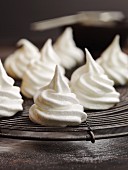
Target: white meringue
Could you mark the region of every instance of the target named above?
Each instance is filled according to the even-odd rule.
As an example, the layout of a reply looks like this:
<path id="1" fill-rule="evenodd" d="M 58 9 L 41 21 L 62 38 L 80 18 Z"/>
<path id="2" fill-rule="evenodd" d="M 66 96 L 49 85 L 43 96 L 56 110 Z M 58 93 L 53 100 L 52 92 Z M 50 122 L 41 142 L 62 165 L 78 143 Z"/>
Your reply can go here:
<path id="1" fill-rule="evenodd" d="M 36 103 L 32 105 L 29 111 L 29 116 L 32 121 L 39 124 L 47 126 L 60 126 L 64 127 L 69 125 L 72 126 L 78 125 L 82 123 L 81 122 L 85 121 L 87 117 L 87 115 L 84 111 L 83 113 L 83 106 L 80 105 L 75 95 L 76 94 L 71 93 L 70 89 L 68 85 L 64 79 L 60 72 L 59 67 L 56 67 L 55 74 L 50 84 L 42 88 L 38 91 L 34 97 L 34 102 Z"/>
<path id="2" fill-rule="evenodd" d="M 29 98 L 32 98 L 35 94 L 38 89 L 43 86 L 45 86 L 50 82 L 53 77 L 55 69 L 56 66 L 55 61 L 57 57 L 57 56 L 54 52 L 52 48 L 51 40 L 49 39 L 44 45 L 42 50 L 41 53 L 41 58 L 39 60 L 35 60 L 31 61 L 28 67 L 28 69 L 25 74 L 24 74 L 22 83 L 21 87 L 21 91 L 23 95 Z M 61 68 L 61 70 L 63 73 L 65 72 L 63 68 Z"/>
<path id="3" fill-rule="evenodd" d="M 45 61 L 46 59 L 46 62 L 50 60 L 51 61 L 56 64 L 60 64 L 60 60 L 59 56 L 55 53 L 55 51 L 52 46 L 52 39 L 48 39 L 45 44 L 40 51 L 42 60 Z M 44 57 L 44 55 L 47 55 L 47 58 Z"/>
<path id="4" fill-rule="evenodd" d="M 7 72 L 10 76 L 16 79 L 18 79 L 16 78 L 22 79 L 23 75 L 26 71 L 27 70 L 27 66 L 32 59 L 36 59 L 40 58 L 40 54 L 38 48 L 32 44 L 32 43 L 25 39 L 21 39 L 17 44 L 20 48 L 18 49 L 12 54 L 6 58 L 4 65 Z"/>
<path id="5" fill-rule="evenodd" d="M 82 50 L 77 47 L 76 46 L 76 45 L 73 39 L 72 28 L 68 27 L 63 33 L 57 40 L 54 45 L 54 48 L 56 52 L 60 57 L 61 61 L 61 64 L 64 68 L 69 69 L 70 69 L 78 64 L 82 64 L 84 61 L 84 54 Z"/>
<path id="6" fill-rule="evenodd" d="M 22 104 L 23 102 L 22 98 L 20 94 L 20 88 L 12 85 L 14 85 L 14 80 L 6 74 L 6 73 L 1 62 L 1 59 L 0 61 L 0 117 L 9 117 L 14 115 L 19 111 L 23 110 Z"/>
<path id="7" fill-rule="evenodd" d="M 91 109 L 100 110 L 107 109 L 112 107 L 117 103 L 119 102 L 119 98 L 120 94 L 113 88 L 114 83 L 113 81 L 109 79 L 107 75 L 105 75 L 104 70 L 96 63 L 87 49 L 86 50 L 86 59 L 87 61 L 85 65 L 77 69 L 72 75 L 70 85 L 72 90 L 76 95 L 82 105 L 87 109 Z"/>
<path id="8" fill-rule="evenodd" d="M 40 52 L 41 54 L 41 58 L 43 62 L 48 62 L 48 65 L 50 61 L 50 64 L 60 65 L 60 63 L 61 61 L 59 56 L 58 56 L 53 48 L 52 43 L 52 39 L 48 39 L 45 44 L 42 48 Z M 61 68 L 62 73 L 65 74 L 65 69 L 64 68 L 60 66 Z"/>
<path id="9" fill-rule="evenodd" d="M 121 50 L 119 43 L 119 35 L 116 35 L 113 41 L 109 46 L 101 55 L 97 60 L 97 61 L 103 68 L 105 72 L 108 76 L 108 77 L 114 81 L 115 85 L 123 85 L 128 84 L 128 55 L 127 55 L 123 52 Z"/>

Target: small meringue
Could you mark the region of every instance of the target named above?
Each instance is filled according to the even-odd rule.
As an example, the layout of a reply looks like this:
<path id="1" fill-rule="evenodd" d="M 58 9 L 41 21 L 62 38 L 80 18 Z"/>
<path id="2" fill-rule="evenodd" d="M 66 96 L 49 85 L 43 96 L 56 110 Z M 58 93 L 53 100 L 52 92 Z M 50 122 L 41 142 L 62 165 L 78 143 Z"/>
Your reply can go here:
<path id="1" fill-rule="evenodd" d="M 35 60 L 31 61 L 28 67 L 28 69 L 24 75 L 23 78 L 22 82 L 21 89 L 22 94 L 28 98 L 32 98 L 35 94 L 38 89 L 43 86 L 45 86 L 50 82 L 53 77 L 56 65 L 55 61 L 57 57 L 57 56 L 54 52 L 53 47 L 52 49 L 51 39 L 47 40 L 43 47 L 41 51 L 41 58 L 39 60 Z M 64 75 L 65 71 L 61 66 L 61 71 Z"/>
<path id="2" fill-rule="evenodd" d="M 14 86 L 14 80 L 6 74 L 6 71 L 5 71 L 1 62 L 1 59 L 0 62 L 0 117 L 9 117 L 14 115 L 19 111 L 23 110 L 22 104 L 23 102 L 22 98 L 20 94 L 20 88 L 16 86 Z"/>
<path id="3" fill-rule="evenodd" d="M 82 64 L 84 61 L 84 54 L 82 50 L 77 47 L 76 46 L 76 45 L 73 39 L 72 28 L 68 27 L 63 33 L 57 40 L 54 45 L 54 48 L 56 52 L 60 58 L 61 60 L 61 64 L 64 68 L 68 69 L 72 69 L 71 68 L 76 66 L 78 64 Z"/>
<path id="4" fill-rule="evenodd" d="M 51 65 L 52 63 L 56 65 L 60 65 L 61 61 L 60 58 L 55 51 L 52 45 L 52 39 L 48 39 L 45 44 L 42 48 L 40 52 L 41 53 L 41 57 L 43 62 L 49 62 L 49 60 Z M 62 73 L 65 74 L 65 69 L 64 68 L 60 66 L 61 68 Z"/>
<path id="5" fill-rule="evenodd" d="M 17 46 L 20 47 L 20 48 L 15 51 L 15 52 L 6 58 L 4 65 L 7 72 L 10 76 L 16 79 L 22 79 L 23 75 L 26 71 L 27 70 L 27 66 L 32 59 L 36 59 L 40 58 L 40 54 L 38 48 L 32 44 L 32 43 L 25 39 L 20 39 L 22 40 L 18 41 Z"/>
<path id="6" fill-rule="evenodd" d="M 54 76 L 50 84 L 38 90 L 34 97 L 34 103 L 36 103 L 32 105 L 29 111 L 29 117 L 31 120 L 32 121 L 39 124 L 47 126 L 63 126 L 61 127 L 70 126 L 75 126 L 80 124 L 86 120 L 87 116 L 88 115 L 84 112 L 83 111 L 83 106 L 80 105 L 79 102 L 76 97 L 75 94 L 71 93 L 71 91 L 68 85 L 60 71 L 58 66 L 57 65 Z"/>
<path id="7" fill-rule="evenodd" d="M 101 66 L 96 63 L 87 49 L 86 50 L 86 57 L 87 61 L 85 65 L 77 69 L 72 75 L 71 79 L 70 86 L 72 90 L 76 95 L 80 102 L 85 108 L 86 109 L 90 109 L 101 110 L 108 109 L 112 107 L 117 103 L 119 102 L 119 98 L 120 94 L 117 92 L 116 91 L 113 86 L 114 84 L 114 82 L 108 78 L 108 77 L 104 72 L 104 71 Z"/>
<path id="8" fill-rule="evenodd" d="M 102 66 L 105 72 L 108 76 L 108 77 L 114 81 L 115 85 L 123 85 L 128 84 L 128 55 L 123 52 L 122 51 L 119 44 L 119 35 L 116 35 L 113 41 L 109 46 L 101 55 L 96 61 Z"/>

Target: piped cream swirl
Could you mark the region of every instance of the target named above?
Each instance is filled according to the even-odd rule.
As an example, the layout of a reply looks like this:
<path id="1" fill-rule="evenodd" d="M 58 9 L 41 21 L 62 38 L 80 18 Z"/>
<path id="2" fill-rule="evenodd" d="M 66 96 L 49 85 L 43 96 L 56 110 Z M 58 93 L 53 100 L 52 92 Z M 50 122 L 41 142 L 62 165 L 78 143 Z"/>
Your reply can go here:
<path id="1" fill-rule="evenodd" d="M 81 106 L 76 98 L 75 94 L 71 93 L 70 89 L 67 83 L 64 79 L 64 78 L 59 69 L 59 67 L 56 67 L 55 73 L 53 78 L 49 85 L 46 86 L 42 88 L 38 91 L 34 97 L 34 105 L 32 105 L 29 111 L 29 116 L 32 121 L 42 125 L 49 126 L 69 126 L 67 125 L 73 126 L 81 124 L 81 122 L 85 121 L 87 117 L 87 115 L 84 111 L 83 113 L 83 106 Z"/>
<path id="2" fill-rule="evenodd" d="M 23 75 L 26 71 L 27 70 L 27 66 L 32 59 L 38 59 L 40 58 L 40 54 L 38 48 L 32 44 L 32 43 L 25 39 L 20 39 L 22 40 L 18 41 L 17 45 L 19 48 L 12 54 L 6 58 L 4 65 L 7 72 L 10 76 L 16 79 L 18 79 L 16 78 L 22 79 Z"/>
<path id="3" fill-rule="evenodd" d="M 72 28 L 68 27 L 63 33 L 57 40 L 54 45 L 54 48 L 59 57 L 60 57 L 61 63 L 62 66 L 67 69 L 70 69 L 78 64 L 80 64 L 84 62 L 84 54 L 82 50 L 77 47 L 76 46 L 76 45 L 73 39 Z"/>
<path id="4" fill-rule="evenodd" d="M 120 94 L 117 92 L 116 91 L 113 86 L 114 84 L 114 82 L 108 78 L 108 77 L 104 72 L 104 71 L 93 59 L 91 55 L 87 49 L 86 50 L 86 60 L 87 60 L 85 65 L 77 69 L 72 75 L 70 85 L 72 90 L 76 95 L 82 105 L 87 109 L 92 109 L 101 110 L 110 108 L 119 102 L 119 98 Z"/>
<path id="5" fill-rule="evenodd" d="M 0 117 L 9 117 L 14 115 L 19 111 L 23 110 L 22 105 L 23 101 L 21 96 L 20 93 L 20 88 L 12 85 L 14 85 L 14 80 L 6 74 L 6 73 L 1 62 L 1 59 L 0 61 Z"/>
<path id="6" fill-rule="evenodd" d="M 116 36 L 113 41 L 109 46 L 101 55 L 97 60 L 97 61 L 103 68 L 105 72 L 109 77 L 111 79 L 114 81 L 115 85 L 123 85 L 128 84 L 128 55 L 127 55 L 123 52 L 122 51 L 119 44 L 119 35 L 116 35 Z"/>

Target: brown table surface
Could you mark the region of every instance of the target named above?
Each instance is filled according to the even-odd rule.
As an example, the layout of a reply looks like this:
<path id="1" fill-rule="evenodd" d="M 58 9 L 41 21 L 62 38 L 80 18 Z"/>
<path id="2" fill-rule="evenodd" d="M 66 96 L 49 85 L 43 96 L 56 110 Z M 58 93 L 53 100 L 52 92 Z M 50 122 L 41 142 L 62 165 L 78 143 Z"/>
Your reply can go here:
<path id="1" fill-rule="evenodd" d="M 94 170 L 92 169 L 99 170 L 103 169 L 106 170 L 128 170 L 128 136 L 124 137 L 109 139 L 98 140 L 93 144 L 89 142 L 85 141 L 76 141 L 70 142 L 72 141 L 35 141 L 29 140 L 29 141 L 13 139 L 8 139 L 0 138 L 0 169 L 5 169 L 3 170 L 9 169 L 9 170 L 13 169 L 22 170 L 27 169 L 33 170 L 37 169 L 50 170 L 48 169 L 57 170 L 64 170 L 68 169 L 73 170 Z M 3 57 L 14 50 L 11 48 L 0 47 L 0 58 Z"/>

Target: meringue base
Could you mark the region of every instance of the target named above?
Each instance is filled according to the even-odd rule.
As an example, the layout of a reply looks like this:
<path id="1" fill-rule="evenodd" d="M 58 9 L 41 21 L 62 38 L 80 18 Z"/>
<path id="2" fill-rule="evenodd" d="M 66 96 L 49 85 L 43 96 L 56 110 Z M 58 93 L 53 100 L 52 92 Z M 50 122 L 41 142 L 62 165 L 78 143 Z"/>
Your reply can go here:
<path id="1" fill-rule="evenodd" d="M 110 104 L 106 105 L 108 104 L 102 105 L 101 104 L 89 105 L 90 104 L 86 105 L 84 103 L 84 109 L 87 110 L 92 110 L 96 111 L 97 110 L 106 110 L 111 108 L 115 106 L 117 104 L 113 103 L 115 104 Z"/>
<path id="2" fill-rule="evenodd" d="M 109 109 L 113 107 L 118 103 L 119 103 L 119 99 L 118 97 L 116 101 L 115 99 L 112 103 L 112 101 L 110 102 L 108 98 L 104 103 L 104 99 L 103 101 L 99 100 L 101 101 L 96 101 L 96 98 L 94 101 L 94 99 L 89 102 L 89 100 L 87 103 L 87 99 L 83 97 L 83 99 L 81 95 L 80 97 L 79 94 L 76 94 L 76 95 L 78 99 L 81 103 L 81 104 L 84 108 L 86 110 L 95 110 L 93 111 L 98 110 L 105 110 Z"/>
<path id="3" fill-rule="evenodd" d="M 54 126 L 59 127 L 57 126 L 61 127 L 72 126 L 77 126 L 79 125 L 87 119 L 87 115 L 85 113 L 83 121 L 82 119 L 77 116 L 73 115 L 75 116 L 72 116 L 72 119 L 70 116 L 70 121 L 68 122 L 69 121 L 64 119 L 66 118 L 63 119 L 62 117 L 61 122 L 59 117 L 58 121 L 55 117 L 54 121 L 52 117 L 50 120 L 50 117 L 45 116 L 45 112 L 43 117 L 42 114 L 43 114 L 42 111 L 37 110 L 36 107 L 37 107 L 35 104 L 31 106 L 29 110 L 29 117 L 31 121 L 45 126 Z"/>

